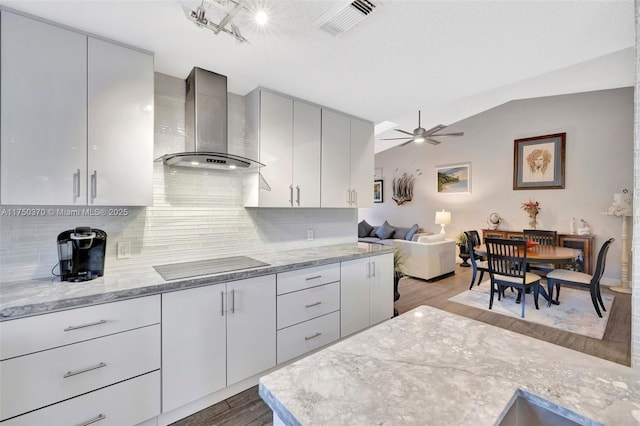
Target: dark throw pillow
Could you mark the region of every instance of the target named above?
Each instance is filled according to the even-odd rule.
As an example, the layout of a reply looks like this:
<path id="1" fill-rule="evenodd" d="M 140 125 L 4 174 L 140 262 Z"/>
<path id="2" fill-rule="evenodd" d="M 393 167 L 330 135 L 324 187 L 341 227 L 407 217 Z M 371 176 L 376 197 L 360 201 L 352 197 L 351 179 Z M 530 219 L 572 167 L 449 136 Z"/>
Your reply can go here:
<path id="1" fill-rule="evenodd" d="M 358 237 L 361 238 L 368 237 L 370 233 L 373 229 L 374 228 L 365 221 L 367 220 L 362 220 L 358 225 Z"/>
<path id="2" fill-rule="evenodd" d="M 381 239 L 387 239 L 391 237 L 395 230 L 395 228 L 390 225 L 389 225 L 387 221 L 385 221 L 378 229 L 376 232 L 376 236 Z"/>
<path id="3" fill-rule="evenodd" d="M 413 241 L 412 240 L 414 236 L 417 232 L 419 228 L 417 224 L 414 224 L 409 230 L 405 236 L 405 240 L 409 241 Z"/>

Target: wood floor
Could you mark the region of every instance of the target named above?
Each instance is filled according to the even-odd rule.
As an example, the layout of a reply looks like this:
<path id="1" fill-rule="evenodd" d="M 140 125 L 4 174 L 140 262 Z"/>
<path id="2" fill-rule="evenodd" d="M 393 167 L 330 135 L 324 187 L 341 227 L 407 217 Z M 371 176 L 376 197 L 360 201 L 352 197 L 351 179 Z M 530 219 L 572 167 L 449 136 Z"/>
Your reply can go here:
<path id="1" fill-rule="evenodd" d="M 470 269 L 458 266 L 454 275 L 435 282 L 429 282 L 405 277 L 400 281 L 399 290 L 401 297 L 394 305 L 401 314 L 421 305 L 427 305 L 552 343 L 625 365 L 630 365 L 631 307 L 631 295 L 610 292 L 605 286 L 601 291 L 615 296 L 606 331 L 602 340 L 595 339 L 508 317 L 448 301 L 449 298 L 467 289 L 471 278 Z M 230 426 L 246 426 L 272 425 L 271 410 L 261 401 L 256 386 L 175 423 L 176 426 L 207 426 L 211 425 Z"/>

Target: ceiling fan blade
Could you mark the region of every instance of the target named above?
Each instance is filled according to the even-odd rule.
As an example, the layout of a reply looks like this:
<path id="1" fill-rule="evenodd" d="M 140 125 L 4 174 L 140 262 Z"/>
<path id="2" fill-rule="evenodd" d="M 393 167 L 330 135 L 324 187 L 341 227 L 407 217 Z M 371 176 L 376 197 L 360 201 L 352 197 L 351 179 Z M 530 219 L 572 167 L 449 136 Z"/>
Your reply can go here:
<path id="1" fill-rule="evenodd" d="M 435 134 L 431 134 L 431 136 L 438 136 L 436 137 L 443 136 L 462 136 L 465 134 L 462 132 L 455 132 L 453 133 L 445 133 Z"/>
<path id="2" fill-rule="evenodd" d="M 438 125 L 437 125 L 432 128 L 425 131 L 425 134 L 429 135 L 437 132 L 447 127 L 441 124 L 440 124 Z"/>
<path id="3" fill-rule="evenodd" d="M 400 140 L 413 139 L 411 138 L 404 137 L 400 138 L 381 138 L 378 140 Z"/>
<path id="4" fill-rule="evenodd" d="M 425 140 L 431 144 L 433 145 L 437 145 L 441 143 L 441 141 L 436 140 L 429 137 L 426 137 Z"/>
<path id="5" fill-rule="evenodd" d="M 408 141 L 401 144 L 398 146 L 404 146 L 409 144 L 413 142 L 413 138 L 409 139 Z"/>
<path id="6" fill-rule="evenodd" d="M 412 136 L 413 136 L 413 133 L 412 132 L 408 132 L 400 129 L 393 129 L 395 130 L 402 133 Z"/>

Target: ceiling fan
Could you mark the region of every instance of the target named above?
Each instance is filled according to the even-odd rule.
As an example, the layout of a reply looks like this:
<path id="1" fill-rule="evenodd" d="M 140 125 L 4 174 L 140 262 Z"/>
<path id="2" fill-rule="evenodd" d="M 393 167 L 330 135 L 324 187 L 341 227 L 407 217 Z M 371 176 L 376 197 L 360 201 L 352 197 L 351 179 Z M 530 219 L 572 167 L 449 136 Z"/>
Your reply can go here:
<path id="1" fill-rule="evenodd" d="M 384 138 L 380 140 L 400 140 L 409 139 L 404 143 L 400 144 L 401 147 L 412 142 L 421 143 L 426 141 L 434 145 L 440 144 L 442 142 L 433 138 L 435 137 L 446 136 L 463 136 L 464 132 L 445 133 L 435 134 L 438 132 L 446 128 L 447 126 L 441 124 L 437 125 L 430 129 L 426 130 L 421 127 L 421 114 L 418 110 L 418 127 L 411 132 L 409 132 L 399 129 L 393 129 L 399 132 L 409 135 L 411 137 L 391 138 Z"/>

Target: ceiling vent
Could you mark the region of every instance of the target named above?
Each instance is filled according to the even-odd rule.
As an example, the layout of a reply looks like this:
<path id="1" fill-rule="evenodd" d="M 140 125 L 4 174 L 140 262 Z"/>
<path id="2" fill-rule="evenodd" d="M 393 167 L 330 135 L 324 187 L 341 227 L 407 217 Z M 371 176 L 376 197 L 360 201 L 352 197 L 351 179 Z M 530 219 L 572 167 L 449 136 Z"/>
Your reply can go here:
<path id="1" fill-rule="evenodd" d="M 335 36 L 349 30 L 373 12 L 378 4 L 370 0 L 356 0 L 351 2 L 341 2 L 322 15 L 316 22 L 317 26 Z"/>

